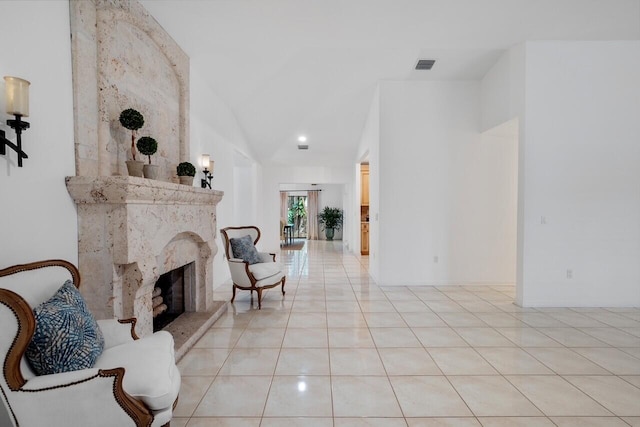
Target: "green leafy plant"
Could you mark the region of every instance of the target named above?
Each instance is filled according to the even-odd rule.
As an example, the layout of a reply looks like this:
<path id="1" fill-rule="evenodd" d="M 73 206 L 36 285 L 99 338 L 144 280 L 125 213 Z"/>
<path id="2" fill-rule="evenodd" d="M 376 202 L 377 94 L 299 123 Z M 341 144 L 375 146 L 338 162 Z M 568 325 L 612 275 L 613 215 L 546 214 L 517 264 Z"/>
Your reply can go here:
<path id="1" fill-rule="evenodd" d="M 337 231 L 341 229 L 343 222 L 343 214 L 341 209 L 337 208 L 333 208 L 325 206 L 322 212 L 318 214 L 319 223 L 320 223 L 323 229 L 333 229 Z"/>
<path id="2" fill-rule="evenodd" d="M 195 176 L 196 172 L 196 169 L 194 165 L 189 162 L 183 162 L 177 165 L 177 175 L 180 176 Z"/>
<path id="3" fill-rule="evenodd" d="M 147 155 L 149 159 L 149 164 L 151 164 L 151 155 L 155 154 L 157 150 L 158 145 L 155 139 L 151 137 L 145 136 L 146 137 L 141 137 L 138 141 L 136 145 L 138 149 L 143 155 Z"/>
<path id="4" fill-rule="evenodd" d="M 135 131 L 141 128 L 144 124 L 144 118 L 142 114 L 136 110 L 130 108 L 122 111 L 119 117 L 120 124 L 127 129 L 132 130 L 132 138 L 131 149 L 132 157 L 134 161 L 136 160 L 135 139 Z"/>

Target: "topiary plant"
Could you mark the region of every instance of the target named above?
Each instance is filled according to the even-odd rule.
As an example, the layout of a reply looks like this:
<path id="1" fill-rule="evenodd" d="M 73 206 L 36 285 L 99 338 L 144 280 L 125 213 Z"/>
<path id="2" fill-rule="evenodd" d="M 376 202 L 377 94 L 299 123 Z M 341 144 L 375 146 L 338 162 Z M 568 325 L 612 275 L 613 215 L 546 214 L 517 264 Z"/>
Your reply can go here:
<path id="1" fill-rule="evenodd" d="M 138 141 L 136 145 L 138 149 L 143 155 L 147 155 L 149 158 L 149 164 L 151 164 L 151 155 L 155 154 L 157 150 L 158 145 L 156 140 L 152 137 L 144 136 L 146 137 L 141 137 Z"/>
<path id="2" fill-rule="evenodd" d="M 177 175 L 180 176 L 189 176 L 193 177 L 196 173 L 196 169 L 194 165 L 189 162 L 183 162 L 177 165 Z"/>
<path id="3" fill-rule="evenodd" d="M 135 143 L 135 131 L 141 128 L 144 124 L 144 118 L 142 114 L 136 110 L 130 108 L 122 111 L 119 117 L 119 120 L 122 126 L 132 131 L 132 138 L 131 149 L 132 157 L 134 161 L 136 160 Z"/>

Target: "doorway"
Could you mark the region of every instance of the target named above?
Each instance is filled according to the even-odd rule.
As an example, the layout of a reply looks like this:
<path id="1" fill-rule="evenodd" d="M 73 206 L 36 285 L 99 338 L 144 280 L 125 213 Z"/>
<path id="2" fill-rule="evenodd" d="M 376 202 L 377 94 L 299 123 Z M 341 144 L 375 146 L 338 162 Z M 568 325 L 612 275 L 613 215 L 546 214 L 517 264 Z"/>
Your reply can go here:
<path id="1" fill-rule="evenodd" d="M 306 238 L 308 229 L 307 226 L 307 202 L 308 197 L 305 195 L 288 195 L 288 205 L 287 218 L 288 224 L 293 224 L 293 235 L 297 238 Z"/>

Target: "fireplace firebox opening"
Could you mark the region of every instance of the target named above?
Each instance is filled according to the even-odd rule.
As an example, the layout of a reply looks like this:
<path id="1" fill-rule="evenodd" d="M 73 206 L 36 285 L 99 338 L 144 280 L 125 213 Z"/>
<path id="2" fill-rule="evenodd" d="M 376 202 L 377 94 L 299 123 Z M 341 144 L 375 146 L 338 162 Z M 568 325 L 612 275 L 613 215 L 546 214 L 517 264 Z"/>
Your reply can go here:
<path id="1" fill-rule="evenodd" d="M 192 288 L 192 281 L 194 277 L 195 267 L 195 262 L 191 262 L 161 275 L 155 285 L 152 295 L 153 319 L 153 332 L 158 331 L 164 328 L 187 310 L 188 299 Z"/>

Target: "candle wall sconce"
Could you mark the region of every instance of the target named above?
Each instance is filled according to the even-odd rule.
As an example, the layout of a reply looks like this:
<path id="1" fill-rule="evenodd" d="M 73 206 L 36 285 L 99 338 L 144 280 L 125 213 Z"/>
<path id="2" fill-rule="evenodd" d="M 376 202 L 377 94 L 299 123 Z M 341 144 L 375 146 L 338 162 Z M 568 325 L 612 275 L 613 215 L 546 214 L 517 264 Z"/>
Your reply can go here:
<path id="1" fill-rule="evenodd" d="M 6 155 L 6 148 L 7 146 L 13 150 L 18 154 L 18 167 L 22 167 L 22 160 L 29 157 L 22 149 L 22 145 L 21 136 L 22 132 L 30 127 L 29 123 L 22 120 L 22 117 L 29 117 L 29 81 L 15 77 L 4 76 L 5 84 L 6 108 L 7 113 L 16 117 L 7 121 L 7 125 L 14 129 L 16 136 L 16 145 L 5 137 L 5 132 L 0 129 L 0 155 Z"/>
<path id="2" fill-rule="evenodd" d="M 201 179 L 201 188 L 207 188 L 212 189 L 211 182 L 213 177 L 214 161 L 210 161 L 210 155 L 204 153 L 201 157 L 201 164 L 205 178 Z"/>

